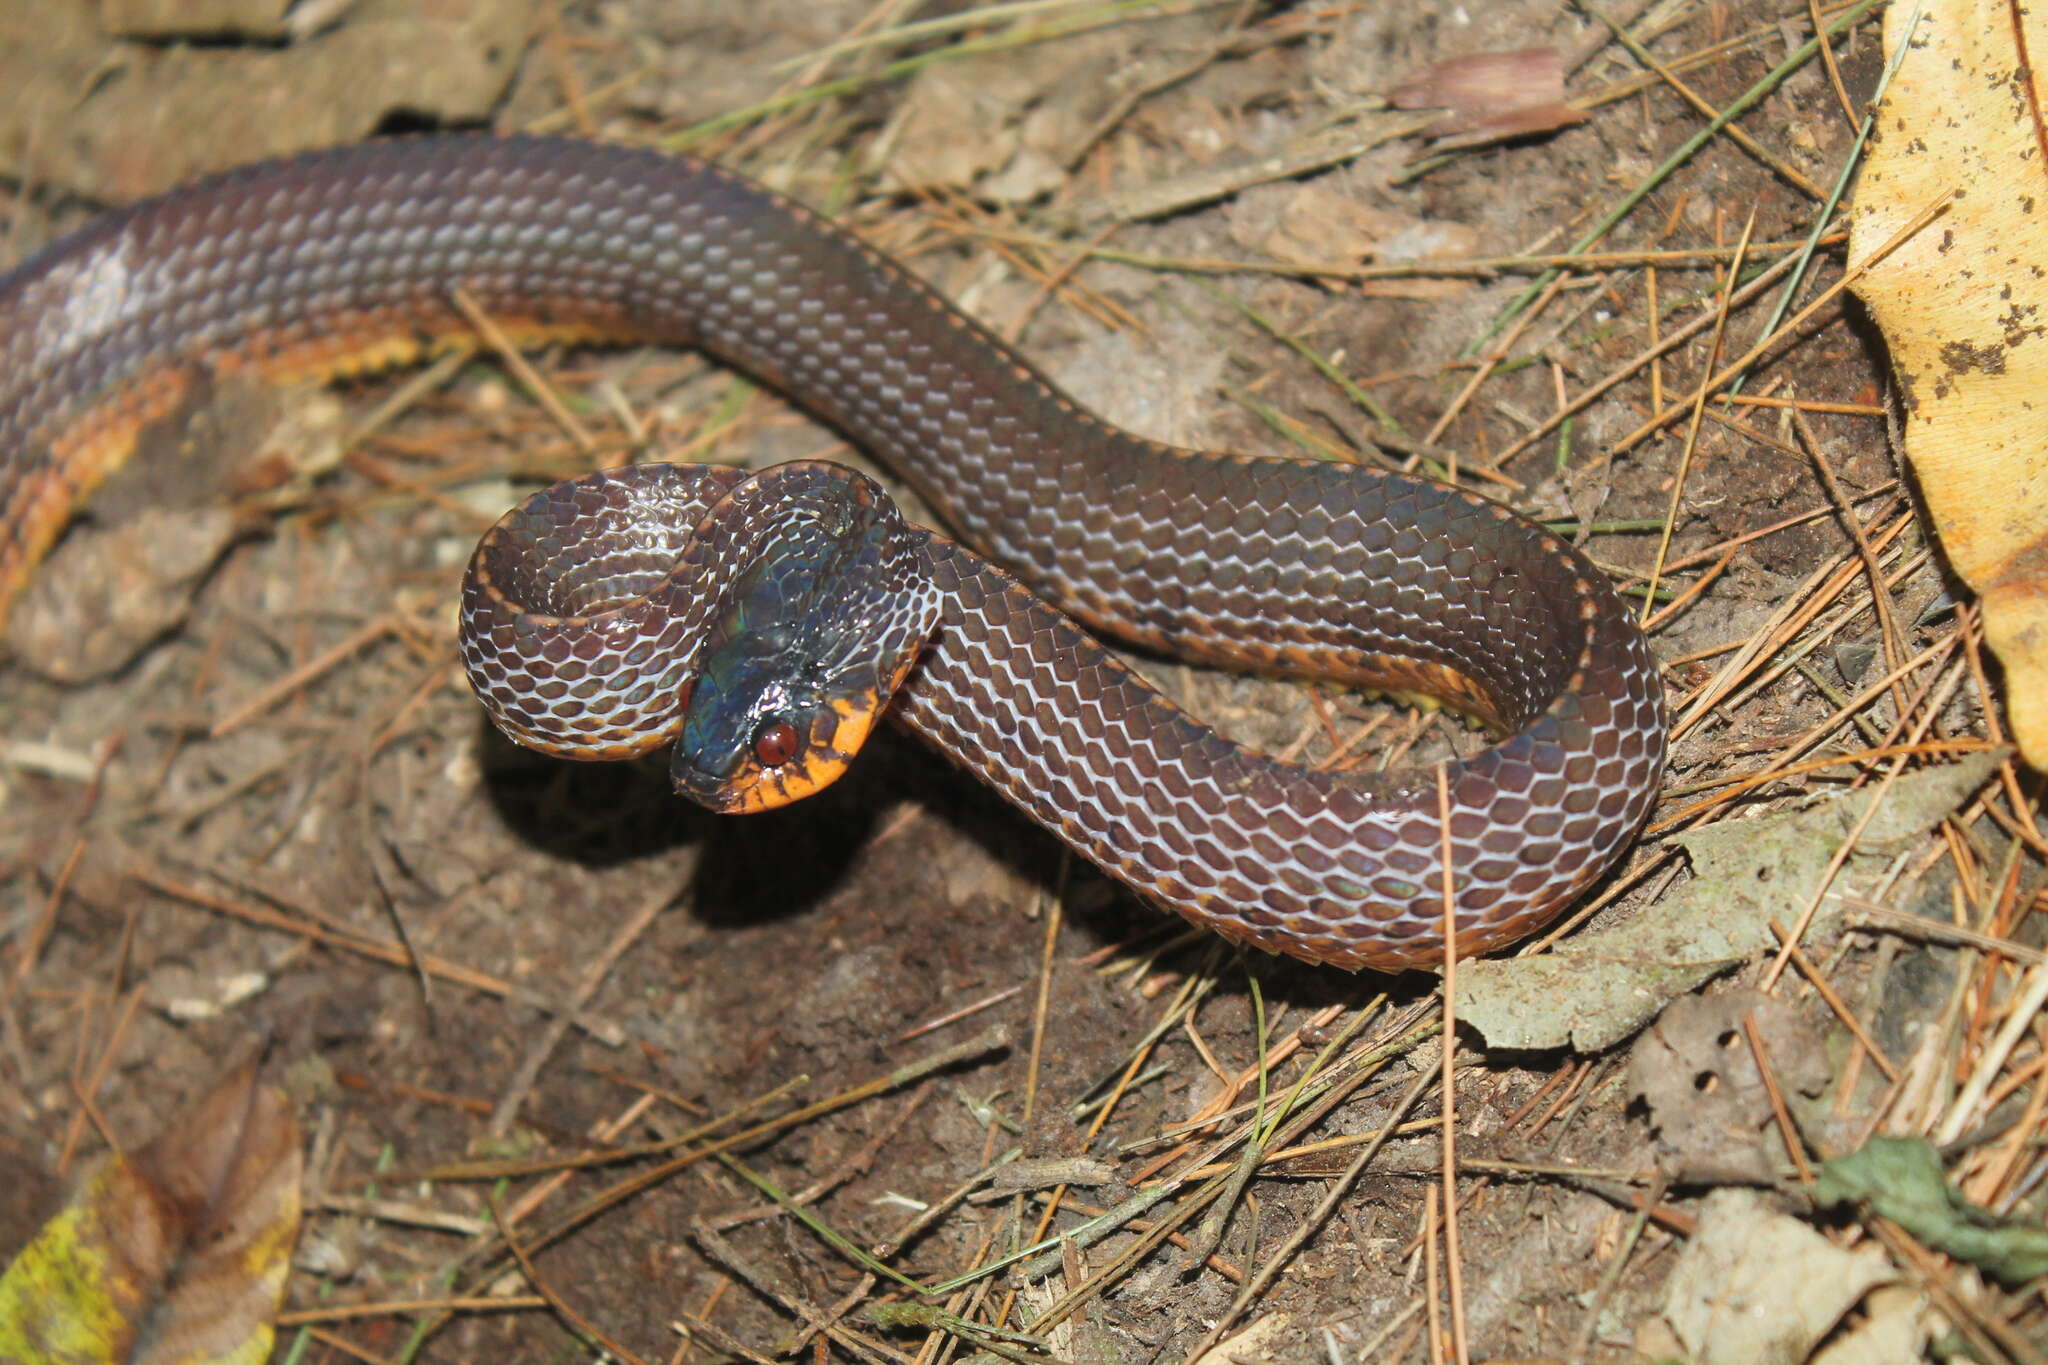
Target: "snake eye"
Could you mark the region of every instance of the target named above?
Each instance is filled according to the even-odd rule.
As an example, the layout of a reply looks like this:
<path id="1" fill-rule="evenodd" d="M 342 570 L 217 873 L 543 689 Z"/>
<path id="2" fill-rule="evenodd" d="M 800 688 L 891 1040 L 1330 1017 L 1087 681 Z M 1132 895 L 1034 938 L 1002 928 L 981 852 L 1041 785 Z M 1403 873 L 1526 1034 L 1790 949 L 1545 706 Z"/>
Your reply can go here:
<path id="1" fill-rule="evenodd" d="M 774 768 L 782 766 L 796 757 L 802 745 L 802 738 L 795 726 L 786 720 L 772 719 L 763 723 L 757 730 L 753 739 L 753 748 L 756 759 L 765 767 Z"/>

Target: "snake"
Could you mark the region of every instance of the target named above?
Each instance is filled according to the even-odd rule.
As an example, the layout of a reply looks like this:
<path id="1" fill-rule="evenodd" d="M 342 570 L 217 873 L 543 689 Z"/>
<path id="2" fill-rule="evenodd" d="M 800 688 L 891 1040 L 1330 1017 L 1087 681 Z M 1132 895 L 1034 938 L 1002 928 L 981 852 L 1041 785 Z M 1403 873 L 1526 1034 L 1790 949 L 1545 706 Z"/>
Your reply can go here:
<path id="1" fill-rule="evenodd" d="M 482 538 L 462 585 L 461 653 L 472 686 L 497 725 L 519 742 L 568 757 L 613 758 L 670 747 L 675 787 L 719 811 L 765 810 L 833 780 L 883 717 L 928 742 L 1115 880 L 1231 941 L 1338 967 L 1392 971 L 1500 947 L 1547 924 L 1624 855 L 1659 792 L 1668 727 L 1660 673 L 1643 631 L 1604 573 L 1558 535 L 1471 491 L 1371 464 L 1183 450 L 1104 423 L 907 268 L 816 213 L 717 164 L 627 144 L 483 133 L 370 141 L 236 168 L 95 217 L 0 278 L 0 613 L 88 495 L 159 424 L 229 375 L 298 384 L 381 369 L 474 342 L 472 307 L 516 341 L 691 346 L 776 388 L 894 469 L 952 534 L 910 522 L 875 482 L 841 465 L 807 460 L 760 470 L 653 462 L 585 475 L 532 495 Z M 1108 643 L 1198 663 L 1437 699 L 1490 732 L 1460 757 L 1384 770 L 1306 766 L 1227 740 L 1154 687 Z"/>

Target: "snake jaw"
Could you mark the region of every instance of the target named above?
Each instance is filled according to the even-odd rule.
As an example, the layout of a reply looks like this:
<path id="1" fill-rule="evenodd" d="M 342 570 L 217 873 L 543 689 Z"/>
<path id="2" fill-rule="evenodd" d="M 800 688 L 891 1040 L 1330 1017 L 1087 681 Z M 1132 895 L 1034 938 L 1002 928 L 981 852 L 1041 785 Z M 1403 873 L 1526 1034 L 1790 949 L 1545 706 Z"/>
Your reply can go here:
<path id="1" fill-rule="evenodd" d="M 750 814 L 776 809 L 813 795 L 838 780 L 867 739 L 887 699 L 882 693 L 870 692 L 858 697 L 834 701 L 810 712 L 808 731 L 795 758 L 779 765 L 765 764 L 750 751 L 743 751 L 732 766 L 721 772 L 706 771 L 679 744 L 670 769 L 677 792 L 720 814 Z"/>
<path id="2" fill-rule="evenodd" d="M 749 814 L 773 810 L 808 797 L 839 780 L 869 737 L 874 727 L 921 658 L 920 650 L 907 650 L 876 687 L 811 708 L 805 717 L 809 729 L 790 761 L 773 765 L 761 761 L 755 749 L 740 749 L 719 772 L 710 769 L 680 741 L 672 754 L 671 775 L 676 791 L 719 814 Z"/>

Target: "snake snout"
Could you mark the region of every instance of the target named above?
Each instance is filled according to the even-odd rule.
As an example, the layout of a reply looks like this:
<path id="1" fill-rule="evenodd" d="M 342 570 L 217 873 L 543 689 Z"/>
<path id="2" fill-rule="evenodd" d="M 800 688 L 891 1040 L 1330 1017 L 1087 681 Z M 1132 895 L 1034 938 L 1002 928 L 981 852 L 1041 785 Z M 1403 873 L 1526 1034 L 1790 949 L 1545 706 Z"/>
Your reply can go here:
<path id="1" fill-rule="evenodd" d="M 671 756 L 671 779 L 676 792 L 719 814 L 750 813 L 778 808 L 810 795 L 837 780 L 866 739 L 884 699 L 873 694 L 819 705 L 805 710 L 746 708 L 748 730 L 723 729 L 714 734 L 693 730 L 688 718 Z"/>
<path id="2" fill-rule="evenodd" d="M 693 752 L 679 741 L 671 753 L 670 771 L 672 784 L 677 793 L 715 812 L 727 812 L 737 808 L 737 781 L 741 776 L 741 762 L 735 754 L 729 763 L 715 756 Z"/>

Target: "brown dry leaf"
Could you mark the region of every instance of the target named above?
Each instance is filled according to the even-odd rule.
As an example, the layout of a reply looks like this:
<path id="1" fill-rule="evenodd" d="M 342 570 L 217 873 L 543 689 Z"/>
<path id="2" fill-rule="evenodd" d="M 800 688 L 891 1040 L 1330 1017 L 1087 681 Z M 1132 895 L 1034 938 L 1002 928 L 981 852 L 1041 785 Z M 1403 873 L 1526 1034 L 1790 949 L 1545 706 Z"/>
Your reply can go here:
<path id="1" fill-rule="evenodd" d="M 1720 1190 L 1708 1196 L 1695 1236 L 1687 1242 L 1666 1282 L 1662 1314 L 1694 1365 L 1802 1365 L 1849 1311 L 1873 1289 L 1900 1278 L 1879 1245 L 1867 1242 L 1852 1252 L 1838 1247 L 1808 1225 L 1772 1207 L 1762 1195 L 1748 1190 Z"/>
<path id="2" fill-rule="evenodd" d="M 256 1084 L 254 1062 L 244 1064 L 147 1147 L 104 1164 L 0 1277 L 0 1359 L 57 1364 L 116 1361 L 153 1365 L 266 1361 L 299 1221 L 301 1161 L 300 1134 L 282 1092 Z"/>
<path id="3" fill-rule="evenodd" d="M 1755 991 L 1737 990 L 1722 994 L 1686 996 L 1668 1007 L 1636 1045 L 1629 1062 L 1628 1090 L 1649 1107 L 1660 1146 L 1685 1166 L 1711 1167 L 1718 1172 L 1746 1171 L 1760 1179 L 1772 1179 L 1784 1153 L 1776 1139 L 1761 1136 L 1776 1123 L 1772 1099 L 1744 1025 L 1753 1025 L 1769 1056 L 1772 1078 L 1792 1104 L 1821 1092 L 1833 1074 L 1823 1032 L 1790 1002 Z"/>
<path id="4" fill-rule="evenodd" d="M 2004 667 L 2007 708 L 2021 755 L 2035 767 L 2048 767 L 2048 401 L 2048 169 L 2044 169 L 2042 73 L 2028 70 L 2012 24 L 2022 25 L 2027 52 L 2048 52 L 2048 11 L 2009 6 L 2004 0 L 1929 0 L 1888 8 L 1883 29 L 1888 53 L 1904 53 L 1882 105 L 1854 207 L 1850 267 L 1869 259 L 1917 215 L 1952 193 L 1946 214 L 1871 267 L 1857 288 L 1886 335 L 1905 407 L 1905 447 L 1949 562 L 1981 598 L 1985 639 Z"/>
<path id="5" fill-rule="evenodd" d="M 1429 128 L 1437 151 L 1548 132 L 1584 121 L 1587 113 L 1565 104 L 1563 60 L 1557 48 L 1534 47 L 1501 52 L 1476 54 L 1438 62 L 1408 78 L 1388 94 L 1389 103 L 1400 109 L 1446 108 L 1451 116 Z"/>

